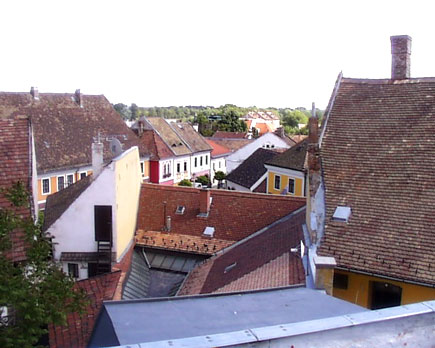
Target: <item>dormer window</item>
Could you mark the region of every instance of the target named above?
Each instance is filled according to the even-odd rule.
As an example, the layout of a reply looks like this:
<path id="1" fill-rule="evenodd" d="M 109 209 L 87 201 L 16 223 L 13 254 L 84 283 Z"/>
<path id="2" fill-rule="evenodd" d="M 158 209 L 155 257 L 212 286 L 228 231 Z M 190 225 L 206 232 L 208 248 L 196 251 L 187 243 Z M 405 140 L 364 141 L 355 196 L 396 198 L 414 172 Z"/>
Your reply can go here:
<path id="1" fill-rule="evenodd" d="M 351 214 L 351 208 L 346 206 L 337 206 L 333 215 L 332 219 L 333 221 L 342 222 L 348 222 L 349 219 Z"/>

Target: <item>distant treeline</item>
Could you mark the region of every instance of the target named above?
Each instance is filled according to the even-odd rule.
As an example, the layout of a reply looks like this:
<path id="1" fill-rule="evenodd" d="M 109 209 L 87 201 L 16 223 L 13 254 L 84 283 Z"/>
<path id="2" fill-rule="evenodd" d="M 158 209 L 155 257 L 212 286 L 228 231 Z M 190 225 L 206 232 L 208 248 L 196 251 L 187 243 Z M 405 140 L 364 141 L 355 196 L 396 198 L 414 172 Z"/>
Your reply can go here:
<path id="1" fill-rule="evenodd" d="M 129 106 L 121 103 L 112 105 L 124 120 L 136 120 L 142 116 L 151 117 L 160 117 L 172 119 L 179 119 L 184 121 L 195 122 L 205 125 L 207 123 L 219 124 L 219 127 L 212 127 L 219 129 L 231 131 L 241 131 L 246 129 L 243 125 L 233 121 L 236 118 L 241 117 L 252 111 L 270 111 L 279 117 L 283 126 L 287 134 L 303 134 L 307 132 L 306 128 L 300 128 L 299 124 L 306 124 L 312 112 L 302 107 L 294 108 L 276 108 L 272 107 L 266 108 L 258 108 L 254 106 L 246 108 L 230 104 L 218 107 L 208 106 L 186 106 L 154 107 L 139 107 L 134 103 Z M 322 110 L 316 109 L 317 116 L 320 118 L 324 115 Z M 230 122 L 224 122 L 230 118 L 234 119 Z"/>

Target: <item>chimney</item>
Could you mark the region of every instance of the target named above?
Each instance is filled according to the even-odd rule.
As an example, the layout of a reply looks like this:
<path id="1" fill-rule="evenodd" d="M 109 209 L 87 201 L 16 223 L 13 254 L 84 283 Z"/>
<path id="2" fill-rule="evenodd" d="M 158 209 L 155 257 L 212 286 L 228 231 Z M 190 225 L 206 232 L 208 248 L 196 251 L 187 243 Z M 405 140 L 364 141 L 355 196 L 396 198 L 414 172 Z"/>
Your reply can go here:
<path id="1" fill-rule="evenodd" d="M 92 143 L 92 162 L 93 178 L 95 178 L 101 173 L 103 166 L 103 143 L 101 143 L 98 138 L 97 142 Z"/>
<path id="2" fill-rule="evenodd" d="M 206 189 L 201 189 L 200 192 L 200 215 L 203 216 L 208 216 L 208 214 L 210 210 L 210 190 Z"/>
<path id="3" fill-rule="evenodd" d="M 171 218 L 170 216 L 166 216 L 165 229 L 166 232 L 170 232 L 171 230 Z"/>
<path id="4" fill-rule="evenodd" d="M 30 93 L 32 96 L 34 100 L 39 100 L 39 92 L 37 87 L 33 87 L 32 85 L 30 92 Z"/>
<path id="5" fill-rule="evenodd" d="M 83 107 L 83 96 L 80 90 L 81 89 L 76 89 L 75 94 L 75 100 L 77 104 L 81 107 Z"/>
<path id="6" fill-rule="evenodd" d="M 312 103 L 312 113 L 310 118 L 309 119 L 308 128 L 309 132 L 308 139 L 310 145 L 314 145 L 317 144 L 318 140 L 318 120 L 316 114 L 315 103 Z"/>
<path id="7" fill-rule="evenodd" d="M 280 127 L 276 129 L 275 134 L 282 138 L 285 138 L 285 132 L 284 127 Z"/>
<path id="8" fill-rule="evenodd" d="M 396 80 L 405 79 L 410 78 L 410 64 L 411 46 L 412 38 L 407 35 L 403 35 L 399 36 L 390 36 L 391 44 L 392 62 L 391 79 Z"/>

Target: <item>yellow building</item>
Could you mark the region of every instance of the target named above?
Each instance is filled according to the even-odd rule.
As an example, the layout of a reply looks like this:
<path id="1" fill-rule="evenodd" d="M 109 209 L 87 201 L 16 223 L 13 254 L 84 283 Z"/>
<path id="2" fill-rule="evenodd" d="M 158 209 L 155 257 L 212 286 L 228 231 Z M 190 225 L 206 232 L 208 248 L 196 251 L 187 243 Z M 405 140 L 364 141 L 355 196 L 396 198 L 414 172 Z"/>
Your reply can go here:
<path id="1" fill-rule="evenodd" d="M 307 140 L 304 140 L 282 153 L 276 156 L 271 160 L 265 163 L 265 166 L 267 170 L 267 192 L 271 194 L 285 194 L 297 197 L 306 197 L 306 164 Z"/>

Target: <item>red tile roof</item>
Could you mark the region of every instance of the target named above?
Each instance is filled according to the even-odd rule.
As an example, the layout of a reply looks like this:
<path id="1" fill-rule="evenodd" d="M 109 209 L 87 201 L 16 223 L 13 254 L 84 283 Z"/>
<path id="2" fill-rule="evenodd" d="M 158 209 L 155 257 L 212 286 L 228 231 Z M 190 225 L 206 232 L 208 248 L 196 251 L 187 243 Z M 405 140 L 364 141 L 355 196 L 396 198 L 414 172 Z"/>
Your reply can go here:
<path id="1" fill-rule="evenodd" d="M 254 127 L 259 129 L 259 135 L 262 135 L 269 132 L 274 132 L 275 130 L 270 124 L 266 123 L 256 123 Z"/>
<path id="2" fill-rule="evenodd" d="M 234 132 L 220 131 L 216 131 L 212 137 L 213 138 L 219 138 L 238 139 L 246 139 L 248 135 L 246 132 Z"/>
<path id="3" fill-rule="evenodd" d="M 31 183 L 32 169 L 29 129 L 30 129 L 30 123 L 27 117 L 23 116 L 7 117 L 2 118 L 0 115 L 0 189 L 5 189 L 9 188 L 19 180 L 29 192 L 30 196 L 29 200 L 31 203 L 32 191 Z M 11 235 L 12 247 L 8 255 L 12 260 L 16 262 L 25 260 L 25 244 L 23 238 L 22 232 L 16 231 Z M 31 218 L 31 212 L 29 208 L 23 207 L 13 210 L 18 214 L 25 218 Z M 0 208 L 10 209 L 11 203 L 0 192 Z"/>
<path id="4" fill-rule="evenodd" d="M 174 157 L 175 155 L 171 150 L 154 130 L 144 130 L 140 136 L 140 141 L 143 146 L 148 149 L 148 151 L 150 154 L 150 160 L 156 161 L 163 159 Z"/>
<path id="5" fill-rule="evenodd" d="M 211 156 L 212 158 L 227 154 L 231 153 L 231 150 L 228 148 L 208 138 L 207 140 L 206 138 L 207 143 L 211 146 L 213 150 L 212 149 Z"/>
<path id="6" fill-rule="evenodd" d="M 237 244 L 209 259 L 192 271 L 184 283 L 178 295 L 188 295 L 204 293 L 250 290 L 300 284 L 305 284 L 305 275 L 301 259 L 298 254 L 291 253 L 290 249 L 299 246 L 304 237 L 302 227 L 305 222 L 306 210 L 301 208 L 299 211 L 289 215 Z"/>
<path id="7" fill-rule="evenodd" d="M 141 189 L 138 218 L 138 230 L 159 232 L 163 230 L 164 216 L 171 216 L 171 235 L 185 235 L 203 237 L 204 230 L 207 226 L 215 228 L 214 238 L 209 239 L 211 244 L 214 239 L 230 241 L 237 241 L 242 239 L 262 228 L 287 215 L 291 212 L 305 205 L 305 199 L 292 197 L 254 193 L 247 193 L 223 190 L 210 190 L 212 202 L 208 217 L 198 217 L 200 210 L 200 189 L 175 186 L 167 186 L 151 184 L 143 184 Z M 179 215 L 175 213 L 177 206 L 185 206 L 184 215 Z M 166 201 L 166 209 L 164 203 Z"/>
<path id="8" fill-rule="evenodd" d="M 213 142 L 217 144 L 225 147 L 229 149 L 233 152 L 254 141 L 256 139 L 240 139 L 220 138 L 211 138 Z"/>
<path id="9" fill-rule="evenodd" d="M 137 136 L 126 125 L 107 99 L 102 95 L 81 95 L 82 107 L 76 100 L 76 94 L 46 93 L 39 93 L 39 99 L 35 99 L 28 93 L 14 93 L 0 92 L 0 117 L 19 115 L 25 115 L 30 117 L 34 131 L 37 167 L 39 173 L 60 169 L 82 166 L 91 164 L 91 146 L 94 137 L 100 133 L 104 143 L 104 160 L 112 159 L 113 155 L 109 148 L 109 138 L 116 135 L 123 145 L 125 150 L 133 146 L 139 146 L 141 155 L 147 154 L 147 150 L 139 144 Z"/>
<path id="10" fill-rule="evenodd" d="M 95 322 L 99 314 L 103 301 L 112 300 L 122 271 L 117 271 L 76 282 L 75 287 L 84 290 L 90 303 L 81 317 L 78 313 L 68 314 L 66 326 L 59 326 L 49 325 L 49 343 L 51 348 L 85 348 L 91 336 Z"/>
<path id="11" fill-rule="evenodd" d="M 435 182 L 434 178 L 435 154 L 435 79 L 379 80 L 362 80 L 343 78 L 339 85 L 336 97 L 327 119 L 326 128 L 321 149 L 322 166 L 324 174 L 326 209 L 325 235 L 319 251 L 323 255 L 334 256 L 339 267 L 428 284 L 435 286 Z M 337 206 L 349 206 L 352 211 L 348 224 L 330 220 Z"/>

